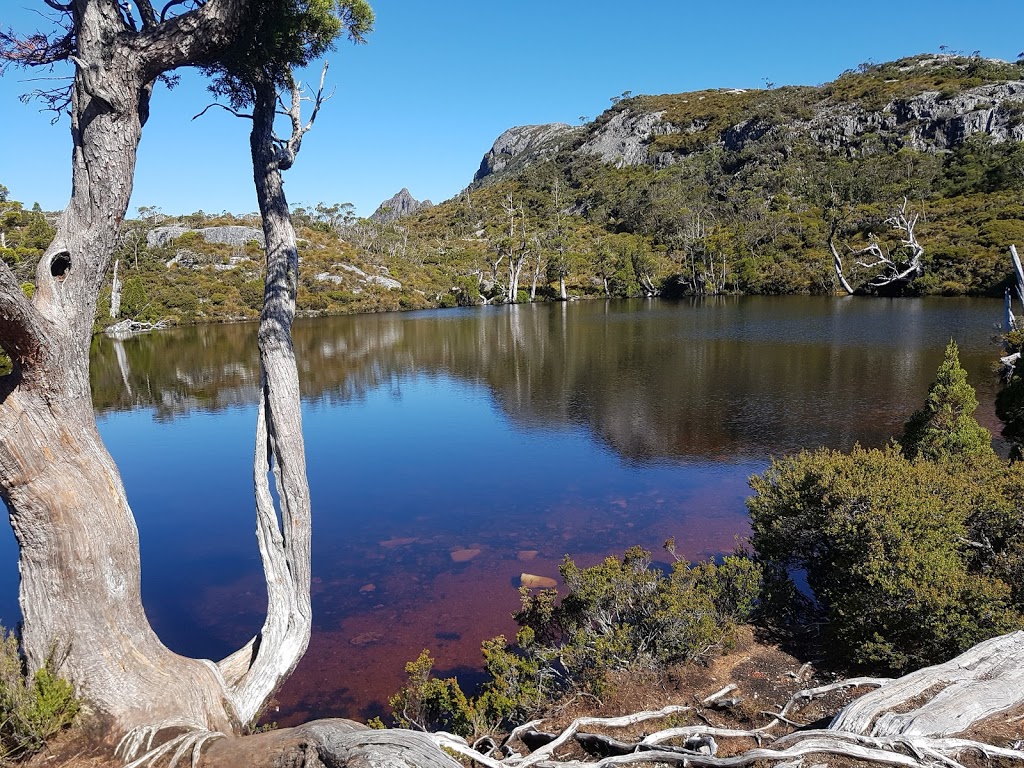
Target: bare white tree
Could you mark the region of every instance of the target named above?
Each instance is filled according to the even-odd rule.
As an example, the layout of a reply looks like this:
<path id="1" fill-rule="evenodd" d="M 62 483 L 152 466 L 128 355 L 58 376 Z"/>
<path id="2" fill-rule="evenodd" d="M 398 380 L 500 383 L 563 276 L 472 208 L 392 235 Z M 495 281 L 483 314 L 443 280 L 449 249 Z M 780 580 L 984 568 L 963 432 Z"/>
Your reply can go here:
<path id="1" fill-rule="evenodd" d="M 918 240 L 914 231 L 920 215 L 908 211 L 908 201 L 905 197 L 902 203 L 884 223 L 896 230 L 900 237 L 900 244 L 896 248 L 888 249 L 879 244 L 877 240 L 872 239 L 866 247 L 851 251 L 850 255 L 861 268 L 877 273 L 865 283 L 869 289 L 877 290 L 892 285 L 905 284 L 924 274 L 922 261 L 925 250 Z M 834 225 L 830 231 L 829 245 L 834 261 L 834 267 L 841 286 L 851 295 L 854 291 L 844 275 L 843 261 L 835 244 L 836 229 Z"/>

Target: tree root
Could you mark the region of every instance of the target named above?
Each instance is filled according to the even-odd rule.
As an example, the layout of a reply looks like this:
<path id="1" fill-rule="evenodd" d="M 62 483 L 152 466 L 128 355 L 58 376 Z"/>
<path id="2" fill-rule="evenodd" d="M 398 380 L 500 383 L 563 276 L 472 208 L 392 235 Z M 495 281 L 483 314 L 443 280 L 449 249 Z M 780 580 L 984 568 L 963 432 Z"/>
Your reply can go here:
<path id="1" fill-rule="evenodd" d="M 501 760 L 475 752 L 465 741 L 448 734 L 433 734 L 434 741 L 488 768 L 588 768 L 657 763 L 692 768 L 739 768 L 761 762 L 770 763 L 795 760 L 808 755 L 833 756 L 904 768 L 963 768 L 962 756 L 974 754 L 989 762 L 997 759 L 1024 763 L 1024 749 L 1019 741 L 1008 748 L 955 736 L 991 716 L 1024 705 L 1024 632 L 1015 632 L 983 642 L 951 661 L 914 672 L 900 678 L 853 678 L 799 691 L 787 702 L 769 724 L 751 731 L 697 725 L 671 728 L 653 733 L 630 745 L 602 735 L 589 740 L 618 753 L 595 762 L 559 761 L 553 752 L 575 736 L 581 728 L 618 728 L 693 709 L 682 705 L 613 718 L 578 718 L 551 741 L 525 757 L 513 753 Z M 767 732 L 780 724 L 795 725 L 787 716 L 794 707 L 838 690 L 873 685 L 877 689 L 847 704 L 826 729 L 793 731 L 777 738 Z M 759 746 L 724 758 L 684 747 L 662 745 L 676 738 L 693 747 L 698 737 L 713 745 L 713 739 L 753 738 Z M 506 746 L 540 723 L 540 719 L 516 728 L 506 741 Z M 713 700 L 726 689 L 708 698 Z M 774 739 L 767 747 L 762 742 Z"/>
<path id="2" fill-rule="evenodd" d="M 839 714 L 830 726 L 830 730 L 878 736 L 905 735 L 944 737 L 965 732 L 975 723 L 1024 703 L 1024 630 L 986 640 L 950 661 L 922 669 L 895 680 L 854 701 Z M 906 705 L 923 697 L 923 702 L 906 711 Z"/>
<path id="3" fill-rule="evenodd" d="M 168 720 L 153 725 L 137 727 L 124 736 L 115 748 L 115 755 L 127 761 L 124 768 L 151 768 L 167 755 L 173 752 L 165 768 L 175 768 L 186 754 L 190 754 L 191 768 L 198 768 L 203 746 L 213 740 L 226 738 L 225 734 L 200 728 L 190 721 L 184 720 Z M 184 732 L 154 747 L 153 743 L 161 731 L 186 729 Z"/>

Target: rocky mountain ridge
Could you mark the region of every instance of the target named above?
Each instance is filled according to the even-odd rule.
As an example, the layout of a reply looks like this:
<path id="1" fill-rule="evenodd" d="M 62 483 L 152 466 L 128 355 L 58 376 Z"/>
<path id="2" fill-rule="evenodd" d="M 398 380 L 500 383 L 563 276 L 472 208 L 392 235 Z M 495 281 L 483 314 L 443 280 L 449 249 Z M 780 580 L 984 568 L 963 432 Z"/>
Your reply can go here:
<path id="1" fill-rule="evenodd" d="M 619 167 L 645 165 L 667 168 L 693 152 L 718 147 L 735 153 L 760 140 L 776 138 L 785 143 L 804 138 L 831 152 L 862 152 L 865 142 L 879 141 L 888 152 L 904 148 L 927 152 L 942 152 L 955 148 L 974 135 L 985 134 L 994 142 L 1024 141 L 1024 67 L 994 60 L 938 55 L 923 55 L 847 74 L 823 86 L 791 86 L 768 90 L 721 89 L 663 96 L 640 96 L 622 100 L 590 124 L 574 127 L 561 123 L 514 127 L 501 134 L 482 160 L 471 187 L 495 181 L 555 156 L 563 148 Z"/>

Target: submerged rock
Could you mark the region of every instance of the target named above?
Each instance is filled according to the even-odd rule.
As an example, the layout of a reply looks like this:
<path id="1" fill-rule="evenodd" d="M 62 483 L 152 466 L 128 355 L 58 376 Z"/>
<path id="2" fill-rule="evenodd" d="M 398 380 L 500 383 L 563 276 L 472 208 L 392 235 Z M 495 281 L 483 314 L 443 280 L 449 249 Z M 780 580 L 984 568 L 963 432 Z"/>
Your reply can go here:
<path id="1" fill-rule="evenodd" d="M 459 549 L 450 552 L 450 556 L 453 562 L 459 563 L 468 562 L 480 554 L 481 550 L 477 548 L 469 548 L 465 549 Z"/>
<path id="2" fill-rule="evenodd" d="M 556 580 L 552 578 L 526 573 L 521 573 L 520 578 L 520 584 L 525 587 L 530 588 L 539 588 L 548 589 L 555 588 L 557 584 Z"/>

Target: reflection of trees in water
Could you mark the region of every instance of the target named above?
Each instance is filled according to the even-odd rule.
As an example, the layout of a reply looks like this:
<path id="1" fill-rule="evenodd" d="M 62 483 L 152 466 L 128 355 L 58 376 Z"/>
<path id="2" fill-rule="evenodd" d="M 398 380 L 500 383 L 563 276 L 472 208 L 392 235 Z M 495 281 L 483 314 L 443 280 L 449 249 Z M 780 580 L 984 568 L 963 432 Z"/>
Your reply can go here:
<path id="1" fill-rule="evenodd" d="M 296 323 L 295 336 L 304 399 L 335 403 L 356 400 L 386 384 L 394 390 L 403 376 L 444 374 L 487 386 L 510 418 L 531 426 L 585 426 L 627 459 L 759 456 L 823 444 L 848 448 L 856 441 L 878 445 L 889 438 L 923 396 L 946 341 L 969 318 L 977 317 L 984 336 L 989 306 L 975 302 L 865 301 L 791 297 L 784 299 L 723 299 L 694 303 L 592 302 L 327 318 Z M 165 419 L 192 409 L 216 410 L 255 403 L 258 391 L 258 359 L 253 324 L 237 324 L 176 329 L 129 339 L 119 353 L 116 342 L 98 338 L 93 349 L 94 400 L 100 411 L 146 406 Z M 961 339 L 965 360 L 979 385 L 990 355 Z"/>

